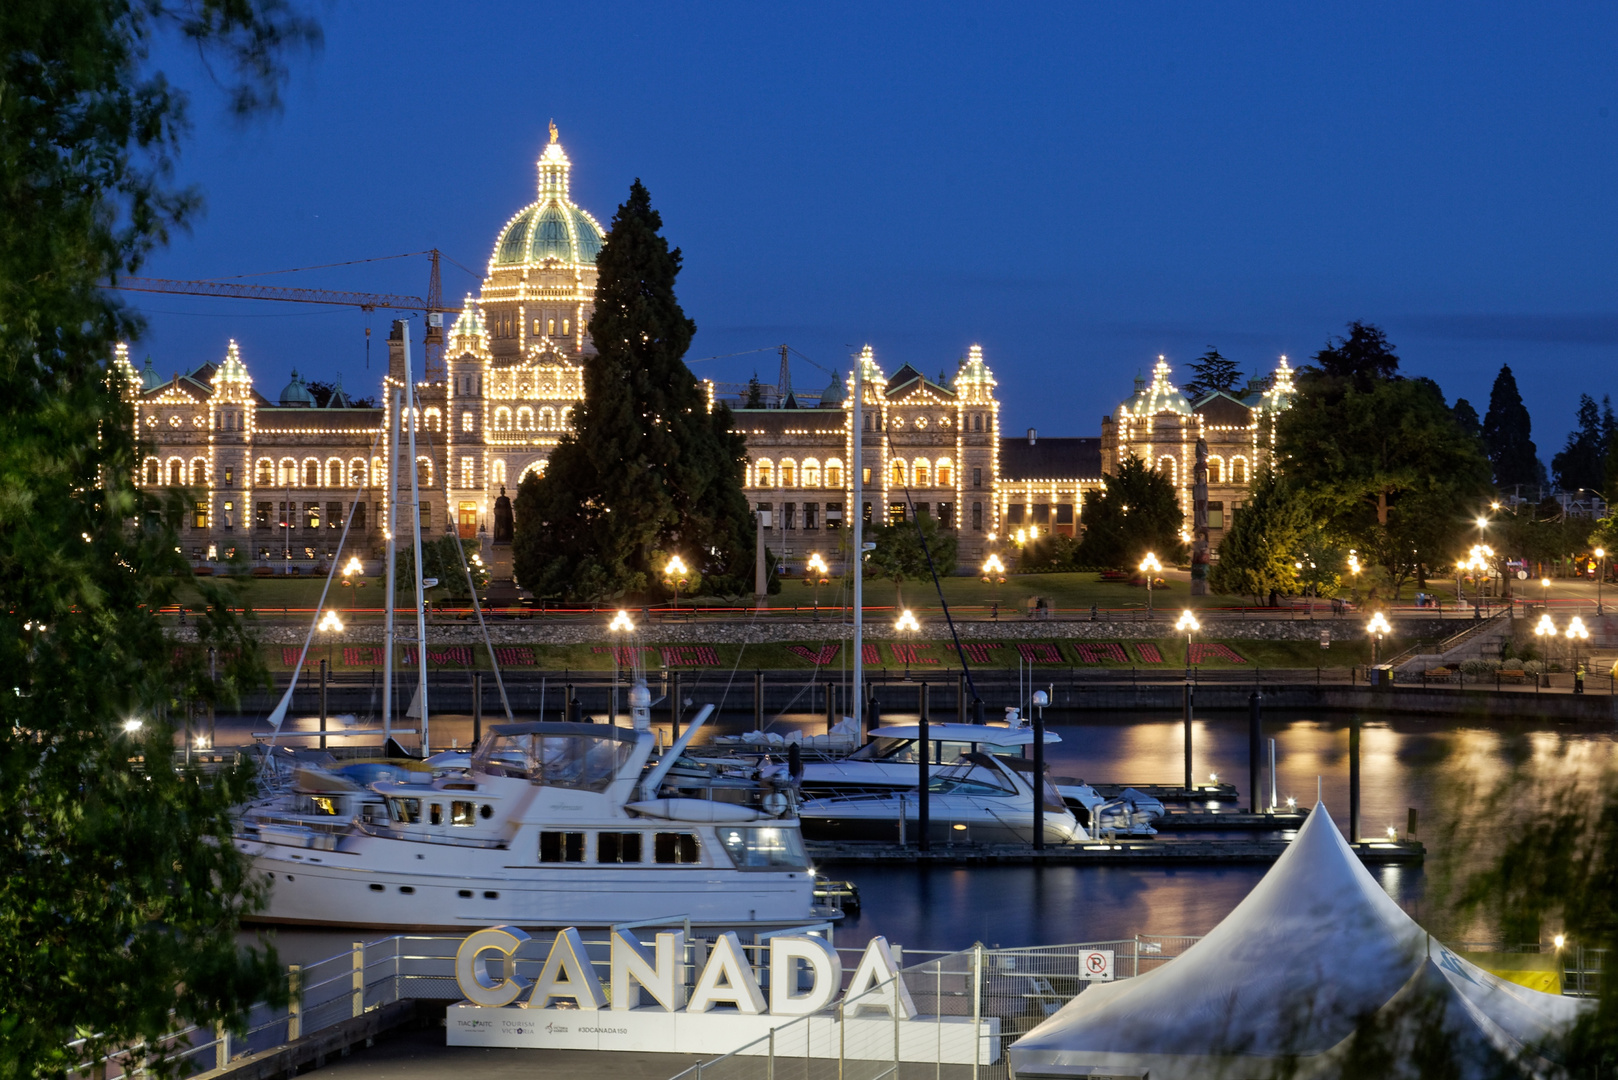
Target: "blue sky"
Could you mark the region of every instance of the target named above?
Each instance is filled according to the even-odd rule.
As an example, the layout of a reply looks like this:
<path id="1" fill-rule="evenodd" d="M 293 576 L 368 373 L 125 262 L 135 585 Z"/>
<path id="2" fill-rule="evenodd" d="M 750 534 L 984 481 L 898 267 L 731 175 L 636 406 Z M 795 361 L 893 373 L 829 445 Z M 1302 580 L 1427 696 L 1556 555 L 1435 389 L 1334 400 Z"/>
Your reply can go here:
<path id="1" fill-rule="evenodd" d="M 934 374 L 979 342 L 1000 381 L 1007 428 L 1089 436 L 1160 352 L 1182 365 L 1213 344 L 1251 370 L 1271 370 L 1279 353 L 1301 360 L 1356 317 L 1383 325 L 1411 373 L 1429 375 L 1482 410 L 1501 362 L 1516 369 L 1545 459 L 1566 438 L 1580 392 L 1611 392 L 1618 349 L 1617 7 L 1468 4 L 805 5 L 433 4 L 400 2 L 323 6 L 324 50 L 296 63 L 283 114 L 242 129 L 231 124 L 184 54 L 159 51 L 157 61 L 196 90 L 195 131 L 179 176 L 204 188 L 209 213 L 146 268 L 154 277 L 211 278 L 438 248 L 481 273 L 500 225 L 533 195 L 534 162 L 554 117 L 574 166 L 574 197 L 605 225 L 635 177 L 643 178 L 686 260 L 679 297 L 699 328 L 691 359 L 786 343 L 828 369 L 868 340 L 889 372 L 906 361 Z M 276 394 L 291 368 L 367 390 L 375 384 L 388 315 L 167 296 L 134 296 L 151 329 L 134 351 L 166 375 L 218 356 L 236 336 L 261 391 Z M 427 264 L 417 258 L 262 279 L 276 283 L 420 293 Z M 692 364 L 717 379 L 774 378 L 778 360 L 766 353 Z M 446 263 L 445 295 L 475 290 L 476 279 Z M 794 382 L 819 389 L 826 373 L 799 360 Z M 365 369 L 366 321 L 378 342 Z"/>

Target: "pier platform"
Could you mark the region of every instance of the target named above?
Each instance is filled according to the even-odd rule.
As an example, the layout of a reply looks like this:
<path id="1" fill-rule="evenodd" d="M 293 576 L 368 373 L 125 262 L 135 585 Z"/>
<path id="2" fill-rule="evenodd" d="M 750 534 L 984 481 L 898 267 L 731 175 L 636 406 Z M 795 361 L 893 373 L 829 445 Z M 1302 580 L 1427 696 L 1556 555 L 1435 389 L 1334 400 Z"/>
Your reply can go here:
<path id="1" fill-rule="evenodd" d="M 1273 862 L 1288 848 L 1289 840 L 1256 836 L 1249 838 L 1174 838 L 1120 839 L 1112 843 L 1064 845 L 1037 851 L 1026 845 L 1000 844 L 972 845 L 935 845 L 929 852 L 921 852 L 914 845 L 811 842 L 806 845 L 816 865 L 864 863 L 935 865 L 1054 865 L 1265 864 Z M 1426 848 L 1418 841 L 1363 841 L 1351 847 L 1367 865 L 1412 864 L 1424 862 Z"/>

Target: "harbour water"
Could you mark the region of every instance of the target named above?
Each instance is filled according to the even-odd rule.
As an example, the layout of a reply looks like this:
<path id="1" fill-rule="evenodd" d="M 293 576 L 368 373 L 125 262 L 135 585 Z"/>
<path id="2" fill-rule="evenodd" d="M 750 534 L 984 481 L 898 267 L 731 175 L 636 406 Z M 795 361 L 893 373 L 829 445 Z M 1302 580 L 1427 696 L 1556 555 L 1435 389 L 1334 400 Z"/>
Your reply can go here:
<path id="1" fill-rule="evenodd" d="M 829 876 L 853 880 L 860 888 L 863 909 L 843 921 L 838 937 L 857 944 L 878 933 L 911 949 L 957 949 L 976 941 L 1006 947 L 1206 932 L 1224 917 L 1265 873 L 1262 865 L 1174 867 L 874 867 L 862 865 L 824 867 Z M 1431 854 L 1426 867 L 1379 867 L 1371 871 L 1403 907 L 1443 937 L 1489 937 L 1487 925 L 1455 922 L 1448 913 L 1444 871 L 1475 871 L 1482 855 L 1443 851 L 1442 829 L 1457 816 L 1480 813 L 1477 796 L 1516 775 L 1528 782 L 1561 786 L 1593 784 L 1618 761 L 1618 735 L 1611 727 L 1537 720 L 1483 721 L 1364 715 L 1362 721 L 1362 834 L 1374 837 L 1391 825 L 1403 834 L 1412 807 Z M 1046 751 L 1052 772 L 1096 782 L 1183 783 L 1183 732 L 1180 715 L 1151 714 L 1108 717 L 1047 710 L 1048 725 L 1064 740 Z M 1318 792 L 1339 827 L 1348 830 L 1348 715 L 1309 716 L 1265 713 L 1264 736 L 1277 741 L 1276 795 L 1311 806 Z M 1248 721 L 1245 712 L 1200 715 L 1193 730 L 1195 778 L 1235 782 L 1247 803 Z M 370 935 L 364 929 L 270 930 L 284 962 L 305 962 L 335 953 Z M 720 731 L 738 732 L 752 727 L 750 713 L 724 716 Z M 787 731 L 794 722 L 821 731 L 823 717 L 780 720 L 771 730 Z M 471 724 L 468 717 L 433 717 L 441 732 Z M 1498 827 L 1513 828 L 1512 814 L 1505 813 Z M 905 723 L 905 716 L 884 715 L 884 722 Z"/>

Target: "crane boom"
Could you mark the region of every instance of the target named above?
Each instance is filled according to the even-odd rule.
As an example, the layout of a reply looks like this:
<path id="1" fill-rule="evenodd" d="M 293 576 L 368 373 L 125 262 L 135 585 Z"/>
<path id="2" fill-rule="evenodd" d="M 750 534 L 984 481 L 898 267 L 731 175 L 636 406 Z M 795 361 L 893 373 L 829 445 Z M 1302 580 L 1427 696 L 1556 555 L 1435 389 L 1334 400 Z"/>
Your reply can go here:
<path id="1" fill-rule="evenodd" d="M 185 295 L 310 303 L 354 307 L 364 310 L 391 309 L 449 313 L 459 313 L 460 308 L 439 305 L 430 306 L 427 300 L 416 296 L 205 281 L 195 281 L 131 277 L 122 277 L 110 286 L 119 290 Z"/>

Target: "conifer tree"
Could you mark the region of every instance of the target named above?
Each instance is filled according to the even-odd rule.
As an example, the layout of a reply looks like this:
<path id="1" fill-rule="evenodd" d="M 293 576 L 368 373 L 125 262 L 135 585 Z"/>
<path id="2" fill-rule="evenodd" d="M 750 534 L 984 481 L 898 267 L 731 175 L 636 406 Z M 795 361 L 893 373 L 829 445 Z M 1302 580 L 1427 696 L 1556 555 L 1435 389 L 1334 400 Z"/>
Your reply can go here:
<path id="1" fill-rule="evenodd" d="M 754 541 L 750 515 L 743 493 L 745 445 L 725 405 L 710 409 L 706 395 L 682 360 L 696 329 L 676 300 L 674 288 L 682 257 L 660 233 L 662 221 L 638 179 L 616 214 L 598 262 L 598 282 L 589 332 L 598 353 L 584 360 L 584 397 L 572 414 L 572 430 L 562 436 L 543 477 L 529 476 L 519 489 L 514 509 L 513 559 L 519 582 L 537 594 L 588 598 L 648 594 L 659 587 L 668 558 L 675 554 L 702 576 L 709 591 L 722 595 L 739 591 L 751 568 Z"/>
<path id="2" fill-rule="evenodd" d="M 1604 486 L 1607 449 L 1601 414 L 1593 398 L 1586 394 L 1581 394 L 1577 414 L 1578 427 L 1570 433 L 1564 448 L 1552 458 L 1552 468 L 1558 485 L 1564 492 L 1573 492 L 1582 488 L 1600 492 Z"/>
<path id="3" fill-rule="evenodd" d="M 1299 500 L 1274 472 L 1267 470 L 1256 479 L 1250 499 L 1235 513 L 1228 531 L 1220 545 L 1218 562 L 1209 569 L 1209 586 L 1217 594 L 1251 596 L 1257 604 L 1264 604 L 1272 593 L 1287 594 L 1297 590 L 1297 559 L 1311 523 Z"/>
<path id="4" fill-rule="evenodd" d="M 1085 492 L 1081 517 L 1085 530 L 1075 558 L 1084 566 L 1134 569 L 1145 554 L 1151 551 L 1166 565 L 1181 561 L 1188 553 L 1179 536 L 1185 520 L 1175 491 L 1168 478 L 1133 455 L 1128 457 L 1114 474 L 1105 479 L 1103 489 Z"/>
<path id="5" fill-rule="evenodd" d="M 1541 481 L 1542 470 L 1531 434 L 1531 420 L 1509 365 L 1503 365 L 1492 386 L 1488 409 L 1483 420 L 1482 434 L 1492 468 L 1495 486 L 1502 489 L 1521 485 L 1535 485 Z"/>
<path id="6" fill-rule="evenodd" d="M 1211 346 L 1204 354 L 1189 365 L 1194 377 L 1182 390 L 1193 402 L 1214 391 L 1233 392 L 1242 377 L 1239 368 L 1235 362 L 1223 356 L 1216 347 Z"/>

